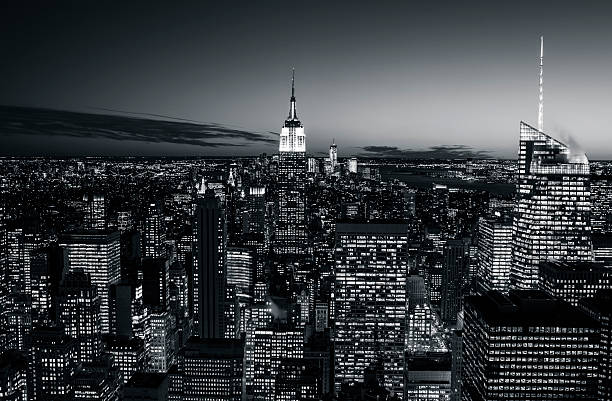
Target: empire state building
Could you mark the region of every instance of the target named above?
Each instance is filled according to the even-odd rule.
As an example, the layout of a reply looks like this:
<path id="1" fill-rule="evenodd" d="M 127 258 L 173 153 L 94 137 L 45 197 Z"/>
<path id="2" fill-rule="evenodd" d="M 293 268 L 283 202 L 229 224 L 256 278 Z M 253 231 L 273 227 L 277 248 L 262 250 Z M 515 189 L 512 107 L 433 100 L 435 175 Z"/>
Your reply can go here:
<path id="1" fill-rule="evenodd" d="M 304 128 L 297 115 L 295 92 L 295 81 L 293 73 L 292 82 L 292 91 L 290 101 L 289 115 L 285 121 L 281 131 L 279 146 L 278 186 L 278 218 L 276 223 L 274 244 L 276 252 L 280 254 L 307 254 L 306 235 L 305 200 L 305 184 L 307 168 L 305 135 Z"/>

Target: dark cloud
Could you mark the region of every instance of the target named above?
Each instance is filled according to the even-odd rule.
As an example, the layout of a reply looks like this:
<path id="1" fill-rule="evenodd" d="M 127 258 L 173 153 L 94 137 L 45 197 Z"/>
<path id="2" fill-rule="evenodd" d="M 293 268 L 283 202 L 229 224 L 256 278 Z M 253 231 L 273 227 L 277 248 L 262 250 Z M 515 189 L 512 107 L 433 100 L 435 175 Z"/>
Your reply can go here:
<path id="1" fill-rule="evenodd" d="M 161 115 L 142 113 L 135 113 L 106 109 L 107 112 L 138 115 L 138 117 L 109 114 L 98 114 L 46 109 L 5 106 L 0 106 L 0 133 L 4 136 L 57 136 L 94 139 L 109 139 L 119 141 L 137 141 L 141 142 L 183 144 L 206 147 L 240 146 L 254 143 L 275 144 L 278 139 L 271 137 L 271 133 L 260 133 L 226 126 L 221 124 L 200 122 Z"/>
<path id="2" fill-rule="evenodd" d="M 470 147 L 465 145 L 439 145 L 430 147 L 425 150 L 401 149 L 394 146 L 380 146 L 373 145 L 360 148 L 367 152 L 361 156 L 374 157 L 384 157 L 414 159 L 444 159 L 467 158 L 490 158 L 490 151 L 481 150 L 477 151 Z"/>

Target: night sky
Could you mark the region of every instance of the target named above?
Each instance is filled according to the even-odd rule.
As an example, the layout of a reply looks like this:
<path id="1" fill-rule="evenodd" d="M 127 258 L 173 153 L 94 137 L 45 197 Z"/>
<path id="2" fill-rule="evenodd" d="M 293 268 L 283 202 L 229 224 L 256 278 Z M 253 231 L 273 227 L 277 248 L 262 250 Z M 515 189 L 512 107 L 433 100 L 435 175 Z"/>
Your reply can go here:
<path id="1" fill-rule="evenodd" d="M 308 152 L 324 152 L 335 137 L 340 156 L 355 155 L 451 156 L 484 155 L 516 157 L 519 122 L 537 123 L 539 36 L 545 37 L 544 98 L 544 131 L 563 140 L 577 141 L 591 159 L 611 158 L 612 88 L 612 1 L 519 1 L 351 2 L 331 4 L 327 2 L 165 2 L 62 2 L 6 1 L 0 7 L 0 155 L 240 155 L 276 152 L 276 138 L 289 107 L 291 68 L 296 68 L 297 112 L 306 128 Z"/>

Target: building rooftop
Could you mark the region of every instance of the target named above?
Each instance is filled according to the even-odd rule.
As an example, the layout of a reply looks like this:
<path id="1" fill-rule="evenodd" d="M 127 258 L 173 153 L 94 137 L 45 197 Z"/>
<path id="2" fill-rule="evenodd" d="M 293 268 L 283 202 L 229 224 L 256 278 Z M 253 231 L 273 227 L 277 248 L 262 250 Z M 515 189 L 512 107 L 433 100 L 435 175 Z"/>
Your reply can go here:
<path id="1" fill-rule="evenodd" d="M 515 290 L 506 295 L 496 291 L 492 291 L 480 296 L 470 296 L 466 298 L 466 306 L 473 308 L 490 326 L 541 327 L 597 327 L 597 322 L 588 316 L 579 309 L 566 302 L 554 298 L 542 291 L 536 290 Z"/>

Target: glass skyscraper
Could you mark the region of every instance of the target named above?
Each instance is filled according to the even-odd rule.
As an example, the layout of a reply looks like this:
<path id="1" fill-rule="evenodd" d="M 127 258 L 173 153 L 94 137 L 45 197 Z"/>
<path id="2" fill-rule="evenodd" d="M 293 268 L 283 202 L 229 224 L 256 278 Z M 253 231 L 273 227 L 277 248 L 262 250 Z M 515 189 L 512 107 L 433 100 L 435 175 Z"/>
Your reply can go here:
<path id="1" fill-rule="evenodd" d="M 512 266 L 510 273 L 510 287 L 518 289 L 529 289 L 537 287 L 539 262 L 549 259 L 572 261 L 591 261 L 592 251 L 590 217 L 590 168 L 586 155 L 530 126 L 522 121 L 520 127 L 520 144 L 518 162 L 518 179 L 516 193 L 517 200 L 516 215 L 513 223 Z"/>

